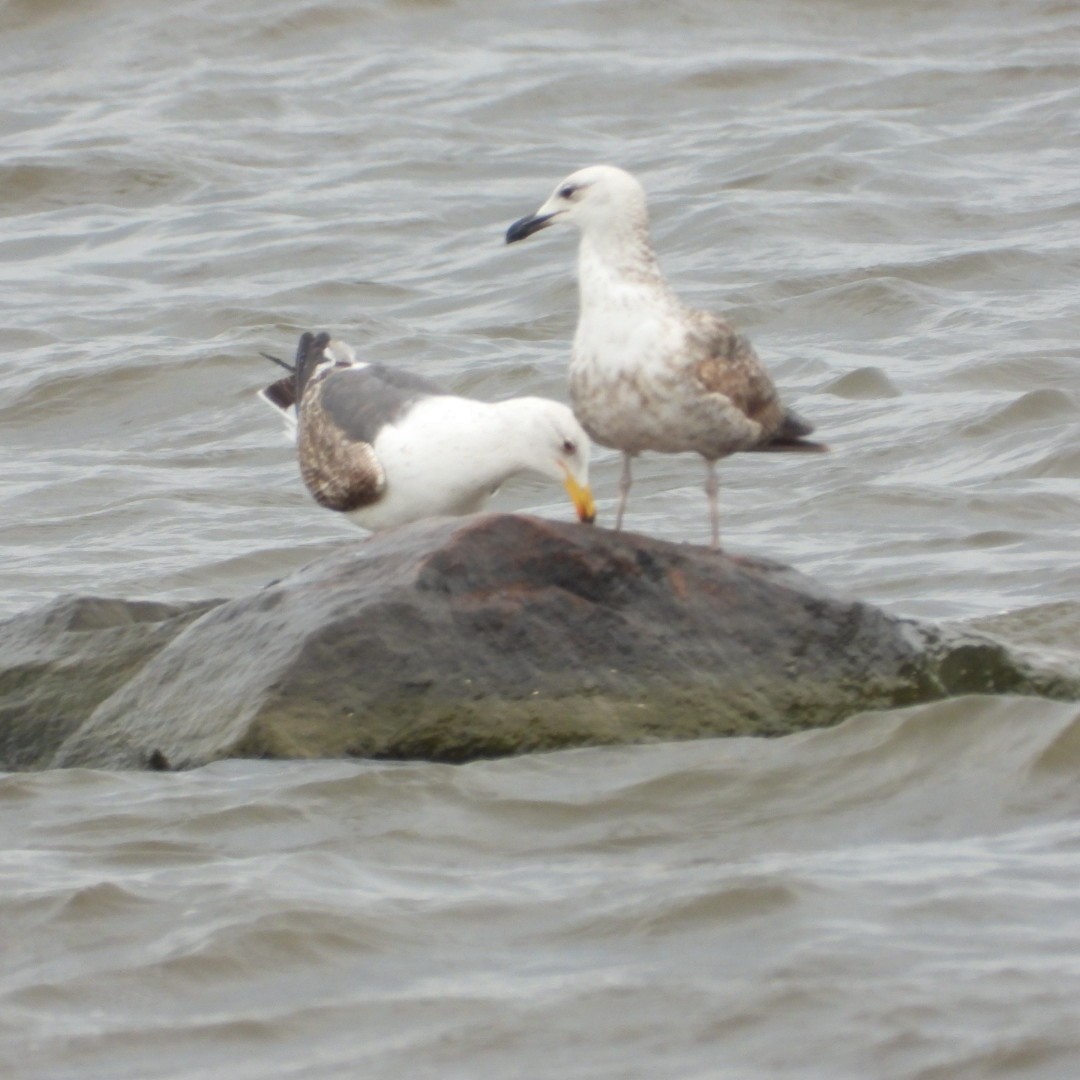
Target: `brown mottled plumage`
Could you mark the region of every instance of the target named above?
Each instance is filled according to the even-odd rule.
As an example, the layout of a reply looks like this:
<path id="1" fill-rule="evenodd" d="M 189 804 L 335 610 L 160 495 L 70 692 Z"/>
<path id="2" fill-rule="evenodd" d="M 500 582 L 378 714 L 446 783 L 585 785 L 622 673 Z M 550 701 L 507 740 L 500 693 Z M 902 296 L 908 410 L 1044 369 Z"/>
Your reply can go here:
<path id="1" fill-rule="evenodd" d="M 645 194 L 632 175 L 611 166 L 591 166 L 567 177 L 536 213 L 518 221 L 507 231 L 507 242 L 514 242 L 561 220 L 578 225 L 582 234 L 578 267 L 580 307 L 570 366 L 570 393 L 576 416 L 595 441 L 624 452 L 616 528 L 621 527 L 631 480 L 631 458 L 644 451 L 697 452 L 706 460 L 706 483 L 713 547 L 720 546 L 715 461 L 734 453 L 749 451 L 823 451 L 824 445 L 806 440 L 813 426 L 782 405 L 772 380 L 748 340 L 722 318 L 682 305 L 662 276 L 650 244 Z"/>
<path id="2" fill-rule="evenodd" d="M 370 442 L 350 440 L 342 429 L 327 421 L 322 401 L 323 386 L 314 386 L 306 396 L 301 406 L 298 428 L 298 453 L 302 478 L 314 499 L 321 505 L 334 511 L 351 512 L 370 505 L 382 495 L 386 487 L 385 473 Z"/>

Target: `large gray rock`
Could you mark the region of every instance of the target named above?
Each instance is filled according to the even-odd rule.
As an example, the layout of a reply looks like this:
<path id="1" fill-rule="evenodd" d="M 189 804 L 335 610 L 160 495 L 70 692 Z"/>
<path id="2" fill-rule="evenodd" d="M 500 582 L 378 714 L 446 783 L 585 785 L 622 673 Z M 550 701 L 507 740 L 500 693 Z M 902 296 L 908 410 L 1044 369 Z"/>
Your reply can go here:
<path id="1" fill-rule="evenodd" d="M 0 768 L 21 769 L 46 766 L 64 739 L 84 722 L 99 704 L 115 692 L 188 624 L 220 601 L 205 601 L 176 605 L 94 598 L 63 597 L 0 625 Z"/>
<path id="2" fill-rule="evenodd" d="M 116 767 L 189 767 L 227 756 L 420 758 L 451 761 L 572 746 L 728 734 L 775 734 L 832 723 L 863 709 L 913 703 L 962 692 L 1015 692 L 1080 698 L 1080 685 L 1065 675 L 1041 672 L 991 638 L 924 627 L 828 592 L 784 566 L 628 534 L 507 514 L 424 522 L 358 542 L 252 595 L 203 610 L 134 605 L 130 610 L 144 621 L 117 634 L 117 618 L 105 620 L 99 644 L 79 646 L 107 673 L 77 689 L 48 690 L 56 671 L 39 664 L 39 686 L 25 666 L 13 685 L 6 652 L 0 648 L 0 688 L 14 686 L 15 696 L 0 694 L 0 717 L 15 718 L 8 768 L 51 763 Z M 66 630 L 49 653 L 62 668 L 72 641 Z M 41 617 L 30 614 L 4 628 L 7 641 Z M 38 702 L 20 717 L 19 702 Z"/>

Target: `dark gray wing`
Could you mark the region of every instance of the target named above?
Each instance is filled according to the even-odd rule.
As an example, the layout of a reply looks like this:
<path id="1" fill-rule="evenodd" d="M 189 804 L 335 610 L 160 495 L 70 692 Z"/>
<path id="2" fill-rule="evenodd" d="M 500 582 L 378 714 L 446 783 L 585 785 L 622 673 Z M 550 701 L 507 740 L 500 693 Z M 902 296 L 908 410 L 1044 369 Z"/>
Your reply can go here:
<path id="1" fill-rule="evenodd" d="M 330 371 L 317 382 L 321 406 L 330 421 L 349 439 L 372 443 L 383 425 L 396 422 L 417 402 L 426 397 L 445 394 L 441 388 L 423 377 L 381 365 L 369 365 Z"/>

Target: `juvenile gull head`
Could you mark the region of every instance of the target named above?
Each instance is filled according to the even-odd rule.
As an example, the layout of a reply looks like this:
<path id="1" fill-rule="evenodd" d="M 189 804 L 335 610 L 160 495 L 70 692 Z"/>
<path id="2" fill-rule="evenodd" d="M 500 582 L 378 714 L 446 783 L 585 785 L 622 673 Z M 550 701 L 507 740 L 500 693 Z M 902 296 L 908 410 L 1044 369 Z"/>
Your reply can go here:
<path id="1" fill-rule="evenodd" d="M 621 527 L 631 480 L 631 458 L 644 451 L 700 453 L 706 463 L 706 483 L 713 547 L 720 547 L 715 461 L 739 451 L 821 451 L 824 446 L 806 440 L 813 426 L 782 405 L 774 385 L 748 340 L 722 318 L 682 305 L 663 277 L 651 246 L 644 189 L 632 175 L 614 166 L 596 165 L 575 172 L 560 183 L 540 209 L 510 225 L 505 238 L 511 244 L 558 223 L 576 224 L 581 233 L 578 263 L 580 306 L 570 365 L 570 393 L 576 415 L 595 441 L 624 452 L 616 528 Z"/>
<path id="2" fill-rule="evenodd" d="M 363 528 L 375 531 L 431 516 L 467 514 L 479 510 L 504 482 L 522 473 L 556 480 L 566 488 L 581 521 L 591 523 L 596 510 L 588 484 L 589 438 L 567 405 L 543 398 L 521 397 L 493 403 L 448 394 L 429 380 L 395 368 L 361 362 L 347 344 L 309 333 L 302 335 L 292 373 L 265 388 L 259 396 L 279 412 L 295 436 L 302 479 L 313 497 L 322 506 L 345 513 Z"/>
<path id="3" fill-rule="evenodd" d="M 584 232 L 597 235 L 628 235 L 641 232 L 648 233 L 648 219 L 645 192 L 636 178 L 622 169 L 605 165 L 594 165 L 571 174 L 556 187 L 549 198 L 535 213 L 518 220 L 507 229 L 506 242 L 513 243 L 554 224 L 564 223 L 577 225 Z"/>

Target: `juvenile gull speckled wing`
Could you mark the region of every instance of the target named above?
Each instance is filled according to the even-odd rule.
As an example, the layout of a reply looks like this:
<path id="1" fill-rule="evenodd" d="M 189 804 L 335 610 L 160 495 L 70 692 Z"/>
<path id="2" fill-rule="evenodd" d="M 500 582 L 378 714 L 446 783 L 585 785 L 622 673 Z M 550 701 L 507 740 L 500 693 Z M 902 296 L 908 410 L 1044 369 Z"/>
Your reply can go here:
<path id="1" fill-rule="evenodd" d="M 763 450 L 818 451 L 826 448 L 803 438 L 813 427 L 783 407 L 772 381 L 748 340 L 717 316 L 683 306 L 664 279 L 651 248 L 645 194 L 634 176 L 612 166 L 591 166 L 567 177 L 537 212 L 510 225 L 506 239 L 510 244 L 561 221 L 577 225 L 582 233 L 578 262 L 580 303 L 570 367 L 571 393 L 577 417 L 596 440 L 623 452 L 616 529 L 621 525 L 631 481 L 631 458 L 645 450 L 674 453 L 695 451 L 704 457 L 713 547 L 720 546 L 715 461 L 737 452 Z"/>

